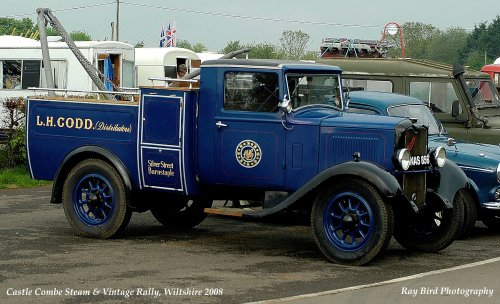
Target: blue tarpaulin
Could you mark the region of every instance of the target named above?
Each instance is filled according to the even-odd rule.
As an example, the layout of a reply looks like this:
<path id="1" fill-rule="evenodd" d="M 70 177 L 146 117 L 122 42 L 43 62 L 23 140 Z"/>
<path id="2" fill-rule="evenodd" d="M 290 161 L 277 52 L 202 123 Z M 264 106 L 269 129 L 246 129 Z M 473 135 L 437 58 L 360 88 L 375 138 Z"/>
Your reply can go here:
<path id="1" fill-rule="evenodd" d="M 107 90 L 112 91 L 113 89 L 111 82 L 106 79 L 112 80 L 114 77 L 113 65 L 111 60 L 109 57 L 104 60 L 104 74 L 106 78 L 104 82 L 105 86 Z"/>

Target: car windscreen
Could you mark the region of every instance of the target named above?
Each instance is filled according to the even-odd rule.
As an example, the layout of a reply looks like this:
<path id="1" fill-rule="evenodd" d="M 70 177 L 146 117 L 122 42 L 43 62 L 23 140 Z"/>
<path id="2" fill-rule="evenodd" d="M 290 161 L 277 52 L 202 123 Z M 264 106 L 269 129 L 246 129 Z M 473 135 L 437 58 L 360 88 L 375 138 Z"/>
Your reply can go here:
<path id="1" fill-rule="evenodd" d="M 478 109 L 496 107 L 500 107 L 500 97 L 492 82 L 490 80 L 478 79 L 473 79 L 465 81 L 469 89 L 469 92 L 473 98 L 473 102 Z"/>
<path id="2" fill-rule="evenodd" d="M 412 104 L 408 105 L 400 105 L 391 107 L 387 109 L 389 116 L 396 116 L 407 117 L 416 120 L 417 123 L 428 126 L 429 130 L 429 134 L 441 134 L 445 133 L 444 129 L 440 122 L 437 121 L 428 107 L 423 104 L 421 105 Z"/>

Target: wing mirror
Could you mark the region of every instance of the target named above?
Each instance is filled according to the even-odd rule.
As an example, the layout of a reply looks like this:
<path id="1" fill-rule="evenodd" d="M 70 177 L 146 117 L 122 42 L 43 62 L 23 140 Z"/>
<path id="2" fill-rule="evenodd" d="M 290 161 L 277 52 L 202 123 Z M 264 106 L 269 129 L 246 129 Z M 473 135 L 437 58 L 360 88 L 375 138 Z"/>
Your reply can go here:
<path id="1" fill-rule="evenodd" d="M 290 113 L 292 110 L 292 104 L 290 99 L 288 99 L 288 95 L 285 95 L 282 101 L 279 105 L 279 106 L 284 113 Z"/>
<path id="2" fill-rule="evenodd" d="M 344 98 L 343 98 L 345 102 L 345 108 L 346 110 L 349 109 L 350 98 L 349 95 L 349 90 L 347 93 L 346 91 L 343 95 Z"/>

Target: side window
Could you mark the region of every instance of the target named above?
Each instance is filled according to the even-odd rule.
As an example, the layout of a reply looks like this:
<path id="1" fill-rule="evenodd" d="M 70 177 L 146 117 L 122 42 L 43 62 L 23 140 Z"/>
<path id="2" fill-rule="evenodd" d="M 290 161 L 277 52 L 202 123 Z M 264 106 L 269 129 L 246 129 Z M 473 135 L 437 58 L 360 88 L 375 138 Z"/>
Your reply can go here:
<path id="1" fill-rule="evenodd" d="M 2 89 L 21 89 L 22 87 L 21 78 L 22 60 L 4 60 L 2 66 Z"/>
<path id="2" fill-rule="evenodd" d="M 342 83 L 344 88 L 348 88 L 351 91 L 372 91 L 389 92 L 393 92 L 393 83 L 388 80 L 372 80 L 350 79 L 343 79 Z"/>
<path id="3" fill-rule="evenodd" d="M 454 104 L 458 107 L 458 112 L 460 115 L 463 111 L 460 104 L 452 83 L 448 82 L 410 82 L 410 96 L 415 97 L 419 99 L 428 104 L 431 109 L 434 113 L 446 113 L 451 115 Z"/>
<path id="4" fill-rule="evenodd" d="M 224 109 L 228 110 L 258 112 L 277 112 L 279 108 L 278 106 L 279 102 L 278 93 L 279 93 L 278 76 L 276 73 L 261 73 L 239 72 L 229 72 L 225 74 L 224 85 Z"/>
<path id="5" fill-rule="evenodd" d="M 377 115 L 380 114 L 376 111 L 370 109 L 362 108 L 357 108 L 350 106 L 347 110 L 348 112 L 355 113 L 368 114 L 373 115 Z"/>
<path id="6" fill-rule="evenodd" d="M 16 90 L 27 89 L 30 87 L 40 87 L 41 67 L 41 60 L 4 60 L 0 62 L 0 78 L 2 82 L 1 88 L 4 89 Z"/>

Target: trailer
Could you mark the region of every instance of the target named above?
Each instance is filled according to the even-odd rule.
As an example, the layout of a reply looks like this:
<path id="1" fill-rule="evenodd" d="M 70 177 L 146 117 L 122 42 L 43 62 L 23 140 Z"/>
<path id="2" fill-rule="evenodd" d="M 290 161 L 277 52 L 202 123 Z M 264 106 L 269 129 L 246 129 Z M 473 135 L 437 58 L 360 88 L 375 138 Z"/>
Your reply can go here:
<path id="1" fill-rule="evenodd" d="M 0 36 L 0 100 L 11 97 L 26 97 L 34 92 L 28 88 L 33 87 L 46 88 L 47 84 L 42 59 L 42 53 L 40 41 L 18 36 Z M 110 78 L 116 87 L 135 87 L 134 78 L 134 49 L 132 45 L 126 43 L 114 41 L 80 41 L 75 43 L 83 55 L 94 67 Z M 49 41 L 48 43 L 51 59 L 51 66 L 55 88 L 88 91 L 97 89 L 95 85 L 75 56 L 65 43 L 60 41 Z M 2 121 L 6 114 L 0 106 L 0 121 Z M 107 87 L 112 91 L 112 85 L 107 82 Z"/>
<path id="2" fill-rule="evenodd" d="M 188 49 L 172 47 L 166 48 L 135 48 L 135 56 L 136 82 L 138 86 L 147 86 L 152 84 L 151 78 L 155 79 L 168 77 L 173 78 L 177 78 L 177 67 L 181 64 L 185 64 L 188 69 L 188 74 L 200 68 L 201 61 L 198 55 L 194 52 Z"/>
<path id="3" fill-rule="evenodd" d="M 43 87 L 47 86 L 42 60 L 42 53 L 40 41 L 16 36 L 0 36 L 0 79 L 2 83 L 0 91 L 0 97 L 7 97 L 26 96 L 33 92 L 27 88 L 32 87 Z M 111 76 L 113 84 L 119 87 L 134 87 L 134 67 L 135 55 L 133 45 L 116 41 L 77 41 L 76 45 L 84 57 L 96 68 L 104 74 Z M 63 89 L 70 88 L 74 90 L 95 90 L 96 87 L 66 43 L 59 41 L 48 41 L 54 82 L 57 88 Z"/>

